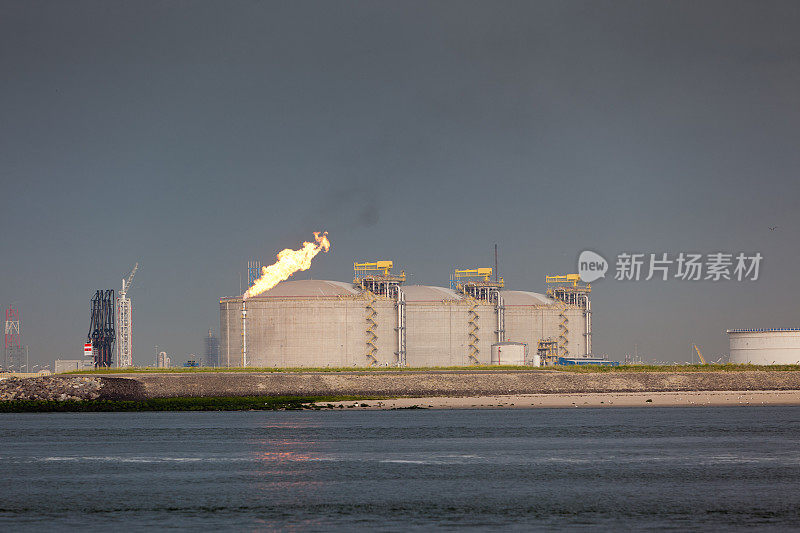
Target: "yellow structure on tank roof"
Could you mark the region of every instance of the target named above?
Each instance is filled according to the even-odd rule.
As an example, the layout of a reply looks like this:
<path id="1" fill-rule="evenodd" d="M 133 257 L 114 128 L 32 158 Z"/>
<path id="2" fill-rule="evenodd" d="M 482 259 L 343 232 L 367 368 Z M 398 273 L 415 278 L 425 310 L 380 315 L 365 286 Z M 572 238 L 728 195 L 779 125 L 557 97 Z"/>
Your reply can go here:
<path id="1" fill-rule="evenodd" d="M 479 277 L 483 277 L 485 281 L 489 282 L 493 271 L 492 267 L 483 267 L 485 268 L 467 269 L 456 269 L 454 272 L 454 277 L 456 278 Z"/>
<path id="2" fill-rule="evenodd" d="M 567 274 L 565 275 L 546 275 L 546 283 L 549 284 L 571 285 L 572 287 L 579 288 L 586 290 L 587 292 L 591 290 L 591 285 L 587 283 L 582 283 L 581 279 L 579 274 Z"/>
<path id="3" fill-rule="evenodd" d="M 368 272 L 382 272 L 382 275 L 388 276 L 393 266 L 393 261 L 389 260 L 383 260 L 379 261 L 373 262 L 354 263 L 354 270 L 357 276 L 360 273 L 365 274 Z"/>
<path id="4" fill-rule="evenodd" d="M 389 260 L 381 260 L 374 262 L 354 262 L 354 283 L 358 284 L 362 280 L 367 279 L 386 278 L 395 281 L 405 281 L 405 272 L 403 271 L 399 274 L 393 274 L 391 271 L 393 267 L 393 261 Z"/>

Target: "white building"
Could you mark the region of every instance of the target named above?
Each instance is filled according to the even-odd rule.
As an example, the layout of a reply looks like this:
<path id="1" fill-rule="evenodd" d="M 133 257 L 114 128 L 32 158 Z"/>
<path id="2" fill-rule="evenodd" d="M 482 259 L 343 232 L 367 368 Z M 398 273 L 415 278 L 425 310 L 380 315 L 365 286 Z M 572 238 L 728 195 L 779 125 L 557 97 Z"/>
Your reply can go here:
<path id="1" fill-rule="evenodd" d="M 83 370 L 94 370 L 94 361 L 91 359 L 83 359 L 81 360 L 55 360 L 54 367 L 54 372 L 59 373 Z"/>

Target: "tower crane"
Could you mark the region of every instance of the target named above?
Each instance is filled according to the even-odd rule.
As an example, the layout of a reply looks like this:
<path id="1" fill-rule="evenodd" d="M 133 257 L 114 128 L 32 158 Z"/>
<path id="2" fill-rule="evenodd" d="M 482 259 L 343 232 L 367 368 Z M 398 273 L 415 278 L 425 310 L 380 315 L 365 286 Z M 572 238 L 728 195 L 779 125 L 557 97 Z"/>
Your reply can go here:
<path id="1" fill-rule="evenodd" d="M 135 274 L 138 269 L 138 261 L 126 278 L 122 280 L 122 286 L 117 302 L 117 367 L 126 367 L 133 366 L 132 351 L 132 332 L 133 328 L 132 315 L 132 304 L 130 299 L 127 294 L 131 287 Z"/>
<path id="2" fill-rule="evenodd" d="M 125 278 L 122 282 L 122 289 L 120 293 L 121 297 L 125 297 L 132 284 L 133 279 L 138 269 L 138 263 L 137 261 L 125 281 Z"/>

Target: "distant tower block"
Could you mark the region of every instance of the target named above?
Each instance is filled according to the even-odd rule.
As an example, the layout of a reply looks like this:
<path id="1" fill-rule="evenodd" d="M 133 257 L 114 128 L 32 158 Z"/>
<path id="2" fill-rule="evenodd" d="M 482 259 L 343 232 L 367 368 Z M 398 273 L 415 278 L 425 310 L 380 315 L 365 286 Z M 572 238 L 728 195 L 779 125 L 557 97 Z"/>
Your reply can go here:
<path id="1" fill-rule="evenodd" d="M 169 357 L 166 352 L 163 351 L 158 353 L 157 360 L 157 368 L 169 368 L 171 362 Z"/>
<path id="2" fill-rule="evenodd" d="M 248 288 L 254 284 L 256 280 L 260 278 L 262 274 L 262 265 L 261 261 L 254 260 L 252 261 L 248 261 L 247 272 L 248 270 Z"/>
<path id="3" fill-rule="evenodd" d="M 217 336 L 215 336 L 213 330 L 209 328 L 208 334 L 205 340 L 205 366 L 210 367 L 215 367 L 220 366 L 219 357 L 219 340 Z"/>
<path id="4" fill-rule="evenodd" d="M 19 312 L 12 304 L 5 312 L 5 333 L 4 356 L 4 362 L 3 367 L 6 369 L 14 369 L 19 370 L 22 363 L 23 353 L 21 342 L 21 322 Z"/>

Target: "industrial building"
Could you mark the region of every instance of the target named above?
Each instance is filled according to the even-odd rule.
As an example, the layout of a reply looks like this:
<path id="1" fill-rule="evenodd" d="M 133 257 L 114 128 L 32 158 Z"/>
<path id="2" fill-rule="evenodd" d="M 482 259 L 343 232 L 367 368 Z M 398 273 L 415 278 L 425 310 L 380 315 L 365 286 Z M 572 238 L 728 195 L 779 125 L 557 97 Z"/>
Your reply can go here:
<path id="1" fill-rule="evenodd" d="M 787 329 L 735 329 L 727 330 L 730 343 L 730 363 L 737 364 L 754 364 L 761 365 L 784 364 L 800 364 L 800 328 L 789 328 Z"/>
<path id="2" fill-rule="evenodd" d="M 526 364 L 554 362 L 558 358 L 591 355 L 591 323 L 590 286 L 582 283 L 576 275 L 547 277 L 548 294 L 504 289 L 504 281 L 488 268 L 453 271 L 449 287 L 416 285 L 404 286 L 405 273 L 392 274 L 392 261 L 380 261 L 373 263 L 356 263 L 353 282 L 314 280 L 285 281 L 255 298 L 229 297 L 220 299 L 220 366 L 287 367 L 346 367 L 391 366 L 423 367 L 491 364 L 493 344 L 521 343 L 527 346 L 521 353 L 518 349 L 514 361 L 521 361 L 519 353 L 529 354 Z"/>
<path id="3" fill-rule="evenodd" d="M 61 373 L 73 371 L 94 370 L 94 359 L 71 360 L 66 360 L 56 359 L 54 363 L 54 373 Z"/>
<path id="4" fill-rule="evenodd" d="M 169 368 L 171 365 L 171 360 L 167 353 L 162 351 L 157 354 L 156 361 L 156 368 Z"/>

